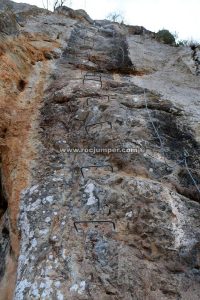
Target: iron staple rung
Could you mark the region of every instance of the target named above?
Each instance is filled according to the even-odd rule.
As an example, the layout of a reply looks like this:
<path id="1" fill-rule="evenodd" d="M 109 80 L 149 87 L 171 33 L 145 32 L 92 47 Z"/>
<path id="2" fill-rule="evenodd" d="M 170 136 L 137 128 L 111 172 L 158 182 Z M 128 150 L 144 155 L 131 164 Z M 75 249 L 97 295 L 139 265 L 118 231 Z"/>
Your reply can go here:
<path id="1" fill-rule="evenodd" d="M 94 38 L 86 37 L 82 37 L 80 36 L 77 38 L 81 38 L 79 39 L 84 40 L 84 46 L 86 42 L 92 43 L 94 47 Z"/>
<path id="2" fill-rule="evenodd" d="M 82 38 L 84 39 L 84 43 L 87 41 L 92 43 L 94 47 L 94 38 L 92 37 L 87 37 L 89 36 Z"/>
<path id="3" fill-rule="evenodd" d="M 92 79 L 90 80 L 94 79 L 98 79 L 101 80 L 102 78 L 102 76 L 100 75 L 84 75 L 84 79 L 88 80 Z"/>
<path id="4" fill-rule="evenodd" d="M 110 100 L 110 96 L 108 95 L 103 95 L 99 96 L 91 97 L 87 98 L 86 103 L 87 101 L 87 105 L 89 105 L 89 100 L 96 99 L 100 99 L 104 97 L 108 97 L 108 101 L 107 99 L 108 102 Z"/>
<path id="5" fill-rule="evenodd" d="M 85 78 L 84 76 L 83 81 L 83 85 L 85 82 L 86 81 L 96 81 L 101 83 L 101 89 L 103 85 L 101 77 L 99 79 L 95 78 Z"/>
<path id="6" fill-rule="evenodd" d="M 105 121 L 103 122 L 99 122 L 87 125 L 86 127 L 85 125 L 85 129 L 88 135 L 89 135 L 89 133 L 87 129 L 88 127 L 92 127 L 97 125 L 101 125 L 101 129 L 102 128 L 102 124 L 109 124 L 111 129 L 112 129 L 112 123 L 109 121 Z"/>
<path id="7" fill-rule="evenodd" d="M 84 78 L 83 82 L 84 81 L 97 81 L 101 82 L 102 81 L 101 78 Z"/>
<path id="8" fill-rule="evenodd" d="M 102 84 L 102 75 L 94 74 L 96 75 L 90 74 L 85 74 L 83 78 L 83 84 L 85 80 L 89 80 L 100 81 Z"/>
<path id="9" fill-rule="evenodd" d="M 95 220 L 93 221 L 74 221 L 74 226 L 77 232 L 78 232 L 78 228 L 77 228 L 76 224 L 80 224 L 95 223 L 109 223 L 113 225 L 113 229 L 115 230 L 116 228 L 115 223 L 113 221 L 105 220 L 98 220 L 100 221 Z"/>
<path id="10" fill-rule="evenodd" d="M 102 74 L 96 73 L 87 73 L 83 76 L 86 77 L 97 77 L 101 78 L 102 76 Z"/>
<path id="11" fill-rule="evenodd" d="M 110 168 L 112 173 L 113 173 L 113 167 L 110 165 L 104 165 L 100 166 L 96 165 L 93 165 L 89 166 L 81 167 L 81 173 L 84 179 L 84 176 L 83 169 L 96 168 L 104 168 L 109 167 Z"/>
<path id="12" fill-rule="evenodd" d="M 94 41 L 94 37 L 90 36 L 85 36 L 84 38 L 85 40 Z"/>
<path id="13" fill-rule="evenodd" d="M 76 52 L 72 53 L 68 53 L 68 55 L 69 55 L 73 56 L 71 55 L 78 57 L 82 57 L 89 56 L 89 55 L 87 52 L 86 54 L 82 53 L 83 54 L 79 53 L 74 53 Z"/>

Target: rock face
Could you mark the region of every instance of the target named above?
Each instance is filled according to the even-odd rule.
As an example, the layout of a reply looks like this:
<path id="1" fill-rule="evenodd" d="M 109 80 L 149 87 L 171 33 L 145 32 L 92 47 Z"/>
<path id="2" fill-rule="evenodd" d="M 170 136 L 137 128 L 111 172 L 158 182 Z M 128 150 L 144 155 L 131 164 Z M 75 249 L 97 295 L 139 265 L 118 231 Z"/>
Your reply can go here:
<path id="1" fill-rule="evenodd" d="M 200 134 L 199 87 L 200 79 L 197 70 L 198 45 L 193 49 L 186 47 L 174 47 L 158 43 L 154 38 L 154 34 L 140 26 L 127 26 L 105 21 L 94 21 L 83 11 L 74 11 L 68 8 L 60 8 L 54 13 L 31 6 L 16 4 L 8 1 L 12 6 L 13 23 L 6 17 L 7 31 L 2 30 L 0 37 L 1 110 L 0 129 L 1 180 L 0 197 L 0 252 L 1 256 L 0 273 L 0 285 L 1 299 L 64 299 L 140 299 L 175 299 L 200 299 L 200 220 L 200 163 L 199 152 Z M 0 7 L 5 17 L 5 1 L 1 1 Z"/>

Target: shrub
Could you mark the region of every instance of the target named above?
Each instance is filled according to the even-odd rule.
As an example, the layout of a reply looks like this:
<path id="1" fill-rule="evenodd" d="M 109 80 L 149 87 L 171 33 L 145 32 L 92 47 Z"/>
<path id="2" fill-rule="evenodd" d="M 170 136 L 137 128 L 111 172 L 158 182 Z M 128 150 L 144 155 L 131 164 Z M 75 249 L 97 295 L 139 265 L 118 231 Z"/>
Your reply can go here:
<path id="1" fill-rule="evenodd" d="M 113 12 L 109 14 L 108 14 L 106 18 L 108 20 L 112 22 L 116 22 L 121 23 L 123 24 L 124 22 L 124 18 L 122 14 L 123 13 L 117 12 Z"/>
<path id="2" fill-rule="evenodd" d="M 191 48 L 193 50 L 198 47 L 200 46 L 200 43 L 197 41 L 195 41 L 191 39 L 192 40 L 179 40 L 176 44 L 177 48 L 179 46 L 187 46 Z"/>
<path id="3" fill-rule="evenodd" d="M 165 29 L 161 29 L 163 30 L 159 30 L 156 34 L 156 38 L 157 40 L 166 44 L 173 45 L 175 44 L 175 39 L 174 35 L 167 30 Z"/>

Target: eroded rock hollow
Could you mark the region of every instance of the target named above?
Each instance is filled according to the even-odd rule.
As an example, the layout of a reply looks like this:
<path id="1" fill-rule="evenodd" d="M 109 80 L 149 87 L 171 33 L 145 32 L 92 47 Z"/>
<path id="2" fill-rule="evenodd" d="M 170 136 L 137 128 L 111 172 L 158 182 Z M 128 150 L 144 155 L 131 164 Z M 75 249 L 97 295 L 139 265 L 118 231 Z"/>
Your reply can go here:
<path id="1" fill-rule="evenodd" d="M 200 132 L 200 80 L 198 69 L 199 48 L 177 47 L 157 42 L 155 34 L 140 26 L 128 26 L 108 21 L 94 21 L 82 10 L 75 11 L 66 7 L 58 8 L 54 13 L 32 6 L 6 1 L 0 1 L 0 173 L 0 298 L 20 300 L 27 299 L 56 299 L 135 300 L 200 299 L 199 283 L 200 279 L 200 161 L 199 154 Z"/>

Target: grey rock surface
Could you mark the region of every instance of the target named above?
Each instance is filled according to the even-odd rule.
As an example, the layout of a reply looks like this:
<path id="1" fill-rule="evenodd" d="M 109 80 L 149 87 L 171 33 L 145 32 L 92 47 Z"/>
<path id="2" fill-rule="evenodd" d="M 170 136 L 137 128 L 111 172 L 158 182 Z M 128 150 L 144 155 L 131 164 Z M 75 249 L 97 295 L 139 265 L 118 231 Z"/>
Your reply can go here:
<path id="1" fill-rule="evenodd" d="M 43 10 L 30 17 L 21 14 L 23 26 L 19 27 L 18 37 L 12 37 L 16 44 L 23 40 L 24 52 L 32 59 L 29 76 L 19 92 L 18 105 L 28 112 L 31 104 L 29 123 L 24 123 L 29 131 L 27 143 L 23 142 L 20 153 L 23 159 L 28 161 L 29 180 L 25 187 L 20 187 L 20 198 L 16 230 L 20 244 L 19 256 L 15 253 L 17 260 L 16 281 L 13 287 L 15 300 L 32 299 L 96 299 L 155 300 L 200 299 L 200 261 L 200 219 L 200 171 L 199 145 L 200 141 L 199 85 L 200 81 L 196 68 L 193 50 L 188 47 L 174 47 L 156 42 L 153 33 L 140 26 L 128 26 L 102 21 L 92 21 L 84 11 L 74 11 L 68 8 L 60 8 L 54 13 Z M 12 212 L 16 205 L 10 197 L 8 217 L 11 223 L 10 240 L 13 246 L 13 226 Z M 15 150 L 8 156 L 2 151 L 4 171 Z M 7 171 L 8 181 L 16 169 L 15 164 L 11 172 Z M 6 291 L 6 285 L 3 281 L 2 291 Z M 5 263 L 3 274 L 8 274 Z M 34 151 L 27 148 L 30 142 Z"/>

